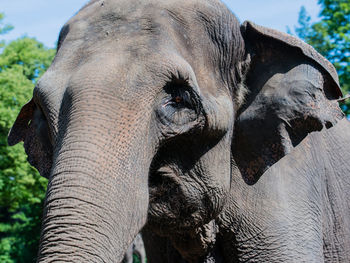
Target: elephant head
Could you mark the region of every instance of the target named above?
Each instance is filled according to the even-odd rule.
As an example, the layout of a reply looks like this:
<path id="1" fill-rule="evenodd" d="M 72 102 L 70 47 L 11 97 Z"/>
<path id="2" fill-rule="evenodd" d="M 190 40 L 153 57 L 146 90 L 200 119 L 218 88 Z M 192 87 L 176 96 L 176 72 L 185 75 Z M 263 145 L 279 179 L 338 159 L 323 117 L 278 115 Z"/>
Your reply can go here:
<path id="1" fill-rule="evenodd" d="M 241 27 L 234 15 L 220 1 L 156 1 L 93 0 L 81 9 L 63 28 L 60 34 L 56 56 L 51 66 L 35 87 L 32 100 L 23 107 L 9 135 L 9 145 L 23 141 L 29 160 L 49 181 L 46 198 L 39 256 L 39 262 L 70 261 L 116 262 L 121 260 L 128 245 L 146 223 L 154 231 L 162 235 L 196 235 L 200 229 L 216 218 L 222 211 L 231 188 L 231 171 L 241 172 L 247 183 L 255 183 L 263 172 L 291 150 L 308 132 L 333 125 L 342 115 L 336 100 L 340 95 L 335 69 L 309 46 L 291 37 L 247 23 Z"/>

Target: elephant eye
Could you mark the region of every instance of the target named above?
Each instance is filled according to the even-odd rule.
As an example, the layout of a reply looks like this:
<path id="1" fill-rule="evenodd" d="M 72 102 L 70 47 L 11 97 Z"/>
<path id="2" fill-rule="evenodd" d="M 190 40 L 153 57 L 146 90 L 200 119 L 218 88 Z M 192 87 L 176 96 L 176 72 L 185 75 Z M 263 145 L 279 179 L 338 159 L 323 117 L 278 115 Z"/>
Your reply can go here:
<path id="1" fill-rule="evenodd" d="M 182 126 L 191 123 L 195 122 L 200 114 L 202 109 L 199 95 L 195 91 L 188 83 L 187 81 L 177 79 L 170 82 L 164 88 L 164 93 L 162 93 L 161 103 L 160 107 L 156 111 L 156 113 L 161 122 L 165 125 L 173 125 Z"/>
<path id="2" fill-rule="evenodd" d="M 195 100 L 193 95 L 185 88 L 184 90 L 182 89 L 178 89 L 171 91 L 169 98 L 164 105 L 165 106 L 171 105 L 172 106 L 178 108 L 185 108 L 194 109 L 197 102 Z"/>
<path id="3" fill-rule="evenodd" d="M 186 79 L 181 79 L 173 77 L 171 81 L 170 81 L 165 85 L 164 90 L 167 96 L 163 100 L 163 107 L 166 107 L 170 106 L 178 110 L 188 108 L 186 109 L 194 110 L 198 114 L 198 107 L 200 104 L 199 97 Z"/>
<path id="4" fill-rule="evenodd" d="M 182 98 L 180 96 L 176 96 L 175 99 L 176 104 L 177 103 L 181 103 L 182 102 Z"/>

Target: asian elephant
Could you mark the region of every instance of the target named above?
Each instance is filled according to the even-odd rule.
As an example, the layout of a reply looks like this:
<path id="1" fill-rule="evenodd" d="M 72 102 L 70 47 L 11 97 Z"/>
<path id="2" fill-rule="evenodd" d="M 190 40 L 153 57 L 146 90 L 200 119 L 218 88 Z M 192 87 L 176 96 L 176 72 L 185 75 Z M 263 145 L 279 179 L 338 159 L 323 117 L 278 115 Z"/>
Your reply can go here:
<path id="1" fill-rule="evenodd" d="M 338 99 L 342 96 L 334 67 L 311 47 L 294 37 L 247 22 L 241 25 L 233 14 L 219 0 L 92 0 L 67 22 L 60 32 L 56 57 L 51 66 L 35 87 L 32 99 L 22 109 L 9 134 L 8 142 L 11 146 L 23 140 L 30 163 L 49 179 L 45 204 L 38 262 L 120 262 L 128 246 L 141 229 L 149 262 L 350 262 L 350 176 L 348 161 L 350 157 L 350 126 L 338 105 Z"/>

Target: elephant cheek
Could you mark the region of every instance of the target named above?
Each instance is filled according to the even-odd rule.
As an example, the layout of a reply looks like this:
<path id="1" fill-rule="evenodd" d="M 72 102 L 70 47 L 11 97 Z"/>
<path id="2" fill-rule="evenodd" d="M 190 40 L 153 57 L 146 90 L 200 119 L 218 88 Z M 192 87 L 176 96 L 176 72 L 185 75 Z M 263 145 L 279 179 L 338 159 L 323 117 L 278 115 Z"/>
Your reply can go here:
<path id="1" fill-rule="evenodd" d="M 230 135 L 228 134 L 216 146 L 206 151 L 189 171 L 183 172 L 179 169 L 175 172 L 165 166 L 159 169 L 160 174 L 152 174 L 149 181 L 150 189 L 150 203 L 148 221 L 148 225 L 156 232 L 161 235 L 167 235 L 169 231 L 185 232 L 193 230 L 206 224 L 217 217 L 223 209 L 230 189 L 230 152 Z"/>

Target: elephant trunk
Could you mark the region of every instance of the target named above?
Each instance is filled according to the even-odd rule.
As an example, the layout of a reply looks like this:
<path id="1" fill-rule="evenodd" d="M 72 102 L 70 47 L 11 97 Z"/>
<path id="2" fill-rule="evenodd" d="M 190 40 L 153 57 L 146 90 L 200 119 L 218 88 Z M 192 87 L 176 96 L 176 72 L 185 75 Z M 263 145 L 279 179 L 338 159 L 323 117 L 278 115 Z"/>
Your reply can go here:
<path id="1" fill-rule="evenodd" d="M 81 120 L 69 121 L 63 137 L 54 158 L 52 171 L 49 180 L 45 205 L 38 262 L 120 262 L 128 246 L 145 223 L 147 215 L 148 199 L 147 173 L 149 164 L 145 155 L 146 139 L 137 133 L 137 129 L 133 127 L 131 132 L 125 128 L 125 118 L 110 122 L 120 124 L 110 128 L 96 121 L 102 117 L 92 116 L 87 120 L 84 116 L 79 114 Z M 140 125 L 139 131 L 145 128 Z"/>

